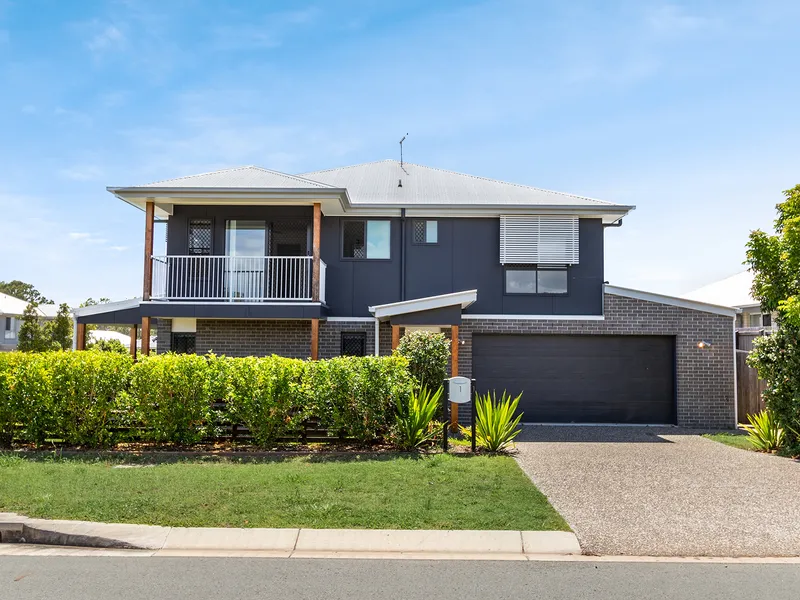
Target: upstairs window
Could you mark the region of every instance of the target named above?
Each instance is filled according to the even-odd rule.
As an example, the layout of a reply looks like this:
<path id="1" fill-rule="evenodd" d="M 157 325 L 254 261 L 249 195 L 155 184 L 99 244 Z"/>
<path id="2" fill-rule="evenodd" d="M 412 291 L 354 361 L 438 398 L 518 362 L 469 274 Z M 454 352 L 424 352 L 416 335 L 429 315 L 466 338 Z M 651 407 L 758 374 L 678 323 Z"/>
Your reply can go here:
<path id="1" fill-rule="evenodd" d="M 772 325 L 772 317 L 771 313 L 763 313 L 762 316 L 762 323 L 763 327 L 771 327 Z"/>
<path id="2" fill-rule="evenodd" d="M 572 217 L 522 215 L 501 215 L 500 220 L 500 264 L 562 265 L 579 264 L 579 218 Z"/>
<path id="3" fill-rule="evenodd" d="M 505 271 L 505 294 L 551 295 L 563 295 L 568 293 L 568 271 L 566 267 L 557 268 L 549 267 L 543 267 L 535 268 L 515 265 L 507 267 Z"/>
<path id="4" fill-rule="evenodd" d="M 342 257 L 353 259 L 390 259 L 391 222 L 387 220 L 366 220 L 362 221 L 348 220 L 343 222 L 342 231 Z"/>
<path id="5" fill-rule="evenodd" d="M 212 252 L 212 221 L 209 219 L 194 219 L 189 221 L 188 250 L 188 255 L 210 255 Z"/>
<path id="6" fill-rule="evenodd" d="M 438 221 L 434 220 L 413 220 L 413 244 L 438 244 Z"/>

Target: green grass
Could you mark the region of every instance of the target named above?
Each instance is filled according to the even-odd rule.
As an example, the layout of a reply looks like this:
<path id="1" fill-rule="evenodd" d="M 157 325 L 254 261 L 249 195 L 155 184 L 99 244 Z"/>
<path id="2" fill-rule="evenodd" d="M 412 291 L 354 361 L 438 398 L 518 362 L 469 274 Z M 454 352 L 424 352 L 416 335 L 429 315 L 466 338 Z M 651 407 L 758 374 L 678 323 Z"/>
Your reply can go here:
<path id="1" fill-rule="evenodd" d="M 151 464 L 137 468 L 114 468 L 114 461 L 81 459 L 36 460 L 0 453 L 0 511 L 18 512 L 32 517 L 183 526 L 432 529 L 568 530 L 568 526 L 510 457 L 501 456 L 392 456 L 335 458 L 314 456 L 262 462 L 207 462 L 193 461 Z"/>
<path id="2" fill-rule="evenodd" d="M 755 451 L 755 449 L 752 445 L 746 434 L 738 433 L 722 432 L 724 433 L 704 434 L 703 437 L 734 447 L 742 449 Z"/>

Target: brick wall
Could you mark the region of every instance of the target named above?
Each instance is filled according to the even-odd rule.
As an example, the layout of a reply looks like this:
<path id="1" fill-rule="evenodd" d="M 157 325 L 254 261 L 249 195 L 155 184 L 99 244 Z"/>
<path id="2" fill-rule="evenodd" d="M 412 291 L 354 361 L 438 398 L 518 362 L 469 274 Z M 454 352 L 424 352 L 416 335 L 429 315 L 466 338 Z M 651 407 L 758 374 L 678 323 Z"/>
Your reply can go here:
<path id="1" fill-rule="evenodd" d="M 168 353 L 171 348 L 171 333 L 172 319 L 167 319 L 159 318 L 156 323 L 157 331 L 157 338 L 156 353 L 161 354 Z"/>
<path id="2" fill-rule="evenodd" d="M 310 357 L 311 320 L 239 320 L 233 319 L 217 320 L 197 319 L 196 352 L 201 355 L 210 352 L 236 357 L 249 356 L 262 356 L 274 354 L 288 357 L 304 359 Z"/>
<path id="3" fill-rule="evenodd" d="M 629 335 L 675 335 L 676 355 L 677 421 L 680 426 L 706 428 L 730 428 L 735 425 L 734 394 L 733 318 L 674 306 L 606 294 L 604 320 L 526 320 L 464 319 L 458 334 L 464 344 L 460 346 L 459 361 L 459 374 L 468 377 L 472 376 L 472 336 L 476 333 Z M 711 342 L 712 348 L 700 349 L 696 343 L 701 340 Z M 468 409 L 461 408 L 460 419 L 468 418 Z"/>

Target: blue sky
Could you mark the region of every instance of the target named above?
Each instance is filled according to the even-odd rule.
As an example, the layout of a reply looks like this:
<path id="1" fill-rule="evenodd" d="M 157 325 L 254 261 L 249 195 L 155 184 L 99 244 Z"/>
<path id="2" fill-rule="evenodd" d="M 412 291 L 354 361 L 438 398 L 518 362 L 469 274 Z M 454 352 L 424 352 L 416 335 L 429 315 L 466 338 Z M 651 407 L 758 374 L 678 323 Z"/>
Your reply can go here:
<path id="1" fill-rule="evenodd" d="M 621 229 L 607 231 L 606 276 L 614 284 L 676 294 L 741 270 L 744 243 L 751 228 L 770 228 L 780 191 L 800 182 L 800 81 L 796 76 L 800 45 L 796 32 L 800 3 L 794 1 L 586 2 L 353 1 L 295 2 L 184 0 L 37 1 L 0 0 L 0 279 L 23 279 L 54 299 L 76 303 L 88 296 L 121 299 L 141 293 L 143 215 L 104 191 L 107 185 L 131 185 L 246 163 L 295 173 L 398 156 L 398 138 L 408 132 L 405 157 L 411 162 L 637 205 Z"/>

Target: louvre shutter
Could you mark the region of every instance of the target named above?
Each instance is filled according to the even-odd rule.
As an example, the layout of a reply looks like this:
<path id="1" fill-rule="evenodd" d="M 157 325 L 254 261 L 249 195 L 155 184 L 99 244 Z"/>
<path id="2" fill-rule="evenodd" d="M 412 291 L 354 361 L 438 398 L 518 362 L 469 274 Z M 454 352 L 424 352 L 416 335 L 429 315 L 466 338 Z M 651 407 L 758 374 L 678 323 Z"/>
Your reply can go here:
<path id="1" fill-rule="evenodd" d="M 500 264 L 549 264 L 558 265 L 579 264 L 579 217 L 542 216 L 524 215 L 501 215 L 500 220 Z"/>

